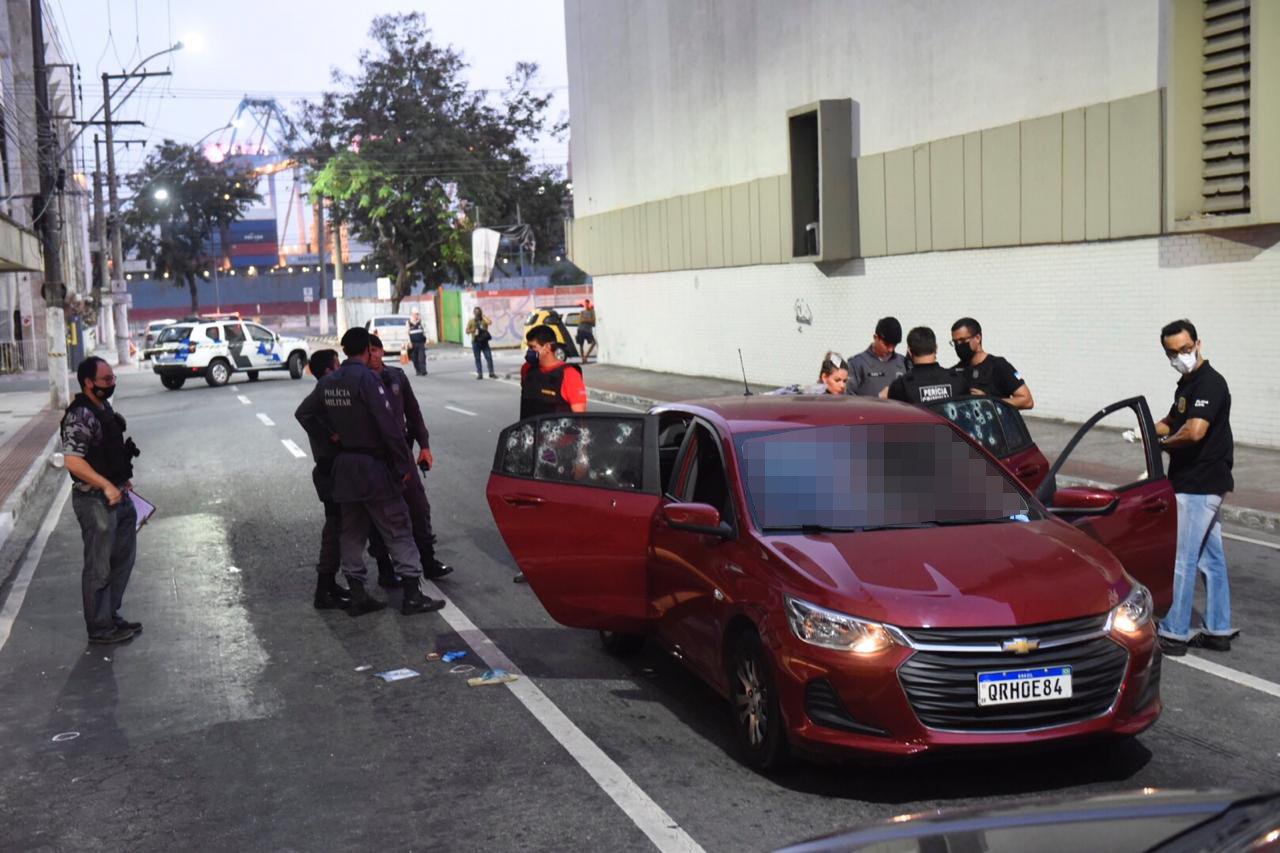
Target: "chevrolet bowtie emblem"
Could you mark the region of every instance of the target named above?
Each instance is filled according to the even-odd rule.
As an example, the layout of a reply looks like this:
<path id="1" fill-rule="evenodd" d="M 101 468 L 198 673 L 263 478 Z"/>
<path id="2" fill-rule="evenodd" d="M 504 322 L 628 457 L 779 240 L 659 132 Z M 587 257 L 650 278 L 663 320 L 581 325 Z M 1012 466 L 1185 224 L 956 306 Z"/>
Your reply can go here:
<path id="1" fill-rule="evenodd" d="M 1002 644 L 1003 651 L 1022 655 L 1038 649 L 1040 644 L 1038 640 L 1020 637 L 1004 641 Z"/>

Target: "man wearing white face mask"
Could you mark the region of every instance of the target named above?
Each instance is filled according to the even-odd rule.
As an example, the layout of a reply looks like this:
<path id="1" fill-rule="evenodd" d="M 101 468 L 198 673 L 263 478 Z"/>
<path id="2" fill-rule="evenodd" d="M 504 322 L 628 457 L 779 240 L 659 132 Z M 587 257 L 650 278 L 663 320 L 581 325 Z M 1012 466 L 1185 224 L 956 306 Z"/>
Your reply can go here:
<path id="1" fill-rule="evenodd" d="M 1170 411 L 1155 427 L 1161 447 L 1170 455 L 1168 475 L 1177 499 L 1178 532 L 1172 607 L 1159 624 L 1160 645 L 1166 654 L 1184 655 L 1189 644 L 1217 651 L 1228 651 L 1235 631 L 1231 626 L 1230 597 L 1220 519 L 1223 496 L 1232 490 L 1233 440 L 1229 420 L 1231 400 L 1226 380 L 1203 358 L 1195 327 L 1188 319 L 1174 321 L 1161 330 L 1162 347 L 1172 366 L 1181 374 Z M 1193 637 L 1190 624 L 1197 574 L 1203 573 L 1206 581 L 1206 603 L 1203 629 Z"/>

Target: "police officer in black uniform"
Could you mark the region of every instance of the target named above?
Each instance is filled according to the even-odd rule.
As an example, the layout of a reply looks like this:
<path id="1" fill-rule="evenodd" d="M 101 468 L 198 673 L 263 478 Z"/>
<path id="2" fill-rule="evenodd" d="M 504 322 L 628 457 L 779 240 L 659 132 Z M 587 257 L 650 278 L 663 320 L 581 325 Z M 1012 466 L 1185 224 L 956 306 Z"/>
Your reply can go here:
<path id="1" fill-rule="evenodd" d="M 340 564 L 341 511 L 339 505 L 332 499 L 332 467 L 340 446 L 326 420 L 322 392 L 318 384 L 296 410 L 295 417 L 307 434 L 315 464 L 312 473 L 313 484 L 324 509 L 324 524 L 322 529 L 320 552 L 317 562 L 317 583 L 313 604 L 316 609 L 345 609 L 350 603 L 350 594 L 336 583 L 336 577 Z M 309 361 L 310 372 L 318 381 L 337 369 L 339 361 L 337 351 L 324 348 L 312 354 Z"/>
<path id="2" fill-rule="evenodd" d="M 395 413 L 404 423 L 406 444 L 411 454 L 416 441 L 419 449 L 416 462 L 423 471 L 428 471 L 434 462 L 429 443 L 429 433 L 411 385 L 404 370 L 384 362 L 385 348 L 378 335 L 371 335 L 369 367 L 379 376 L 388 393 L 387 397 Z M 436 558 L 434 549 L 436 538 L 432 530 L 431 509 L 421 478 L 416 475 L 411 477 L 402 494 L 409 509 L 414 539 L 418 547 L 424 577 L 434 580 L 450 574 L 454 569 Z M 370 554 L 376 559 L 379 569 L 379 584 L 384 587 L 396 585 L 394 568 L 385 543 L 375 527 L 370 528 Z"/>
<path id="3" fill-rule="evenodd" d="M 92 355 L 79 364 L 77 374 L 81 389 L 64 413 L 61 428 L 65 466 L 73 481 L 72 505 L 82 533 L 85 554 L 82 575 L 83 612 L 90 643 L 109 644 L 128 640 L 141 630 L 142 624 L 125 620 L 119 613 L 136 557 L 136 511 L 129 495 L 133 473 L 132 459 L 140 454 L 131 438 L 125 439 L 126 422 L 107 402 L 115 390 L 115 376 L 109 362 Z"/>
<path id="4" fill-rule="evenodd" d="M 880 397 L 920 405 L 953 399 L 966 393 L 962 379 L 951 370 L 941 367 L 937 361 L 937 346 L 935 333 L 929 327 L 915 327 L 907 334 L 907 346 L 912 359 L 912 367 L 906 374 L 897 378 L 880 393 Z"/>
<path id="5" fill-rule="evenodd" d="M 411 521 L 402 493 L 409 480 L 417 476 L 413 459 L 404 440 L 404 417 L 398 417 L 377 374 L 368 367 L 371 334 L 359 327 L 347 330 L 340 343 L 348 358 L 337 370 L 319 381 L 328 425 L 338 437 L 340 448 L 332 467 L 332 499 L 341 505 L 342 529 L 340 544 L 342 566 L 352 598 L 348 612 L 354 616 L 384 608 L 386 603 L 369 597 L 364 587 L 366 572 L 363 555 L 371 523 L 376 526 L 387 544 L 397 574 L 401 577 L 403 596 L 401 613 L 410 614 L 438 610 L 445 602 L 424 597 L 420 588 L 422 566 L 411 532 Z"/>
<path id="6" fill-rule="evenodd" d="M 1034 400 L 1029 387 L 1018 370 L 1004 358 L 990 354 L 984 350 L 982 327 L 978 321 L 969 316 L 956 321 L 951 328 L 952 344 L 960 362 L 952 368 L 962 379 L 972 394 L 998 397 L 1016 409 L 1029 410 L 1034 407 Z"/>

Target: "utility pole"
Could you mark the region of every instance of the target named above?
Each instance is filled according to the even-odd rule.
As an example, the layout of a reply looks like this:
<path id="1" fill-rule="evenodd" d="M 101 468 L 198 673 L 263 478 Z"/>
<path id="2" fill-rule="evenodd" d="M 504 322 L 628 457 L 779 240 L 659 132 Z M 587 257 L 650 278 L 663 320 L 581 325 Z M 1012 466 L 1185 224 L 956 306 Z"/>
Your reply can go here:
<path id="1" fill-rule="evenodd" d="M 114 304 L 114 316 L 118 365 L 122 367 L 133 364 L 129 349 L 130 340 L 126 286 L 123 274 L 123 254 L 120 230 L 117 179 L 115 169 L 114 138 L 111 105 L 110 76 L 104 72 L 101 77 L 103 88 L 109 210 L 108 227 L 111 254 L 110 287 Z M 34 5 L 42 0 L 32 0 Z"/>
<path id="2" fill-rule="evenodd" d="M 328 335 L 329 320 L 326 297 L 327 283 L 325 226 L 324 213 L 324 198 L 318 198 L 314 205 L 315 228 L 317 237 L 318 253 L 319 293 L 319 334 Z"/>
<path id="3" fill-rule="evenodd" d="M 99 327 L 103 344 L 112 341 L 115 336 L 109 273 L 106 219 L 102 189 L 102 170 L 99 135 L 94 134 L 95 161 L 94 182 L 94 234 L 98 249 L 99 278 L 95 287 L 99 297 Z"/>
<path id="4" fill-rule="evenodd" d="M 46 304 L 47 361 L 50 389 L 50 404 L 56 408 L 65 408 L 69 403 L 68 373 L 64 308 L 66 291 L 62 270 L 61 243 L 61 224 L 59 218 L 59 205 L 54 202 L 57 189 L 57 142 L 52 122 L 45 55 L 42 0 L 31 0 L 34 87 L 36 98 L 40 195 L 37 224 L 41 231 L 44 259 L 44 272 L 42 294 Z"/>
<path id="5" fill-rule="evenodd" d="M 344 265 L 342 243 L 342 222 L 335 209 L 332 226 L 334 235 L 334 265 L 333 292 L 335 300 L 335 321 L 336 331 L 339 337 L 346 332 L 347 322 L 344 294 Z"/>

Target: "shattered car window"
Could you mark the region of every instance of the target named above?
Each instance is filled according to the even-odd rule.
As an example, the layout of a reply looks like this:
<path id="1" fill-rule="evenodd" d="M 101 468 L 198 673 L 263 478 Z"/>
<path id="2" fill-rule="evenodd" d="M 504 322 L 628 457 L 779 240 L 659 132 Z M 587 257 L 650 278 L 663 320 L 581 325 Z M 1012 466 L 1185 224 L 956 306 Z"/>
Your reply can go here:
<path id="1" fill-rule="evenodd" d="M 995 408 L 990 401 L 981 399 L 966 399 L 935 404 L 931 409 L 954 423 L 969 435 L 975 441 L 997 457 L 1005 457 L 1009 452 L 1002 429 L 997 417 Z"/>
<path id="2" fill-rule="evenodd" d="M 535 423 L 525 421 L 506 431 L 504 438 L 503 453 L 501 459 L 501 473 L 514 476 L 533 476 L 533 451 L 535 432 Z"/>
<path id="3" fill-rule="evenodd" d="M 643 422 L 635 418 L 602 418 L 580 419 L 571 416 L 540 420 L 533 475 L 538 480 L 556 481 L 618 489 L 642 489 Z"/>

